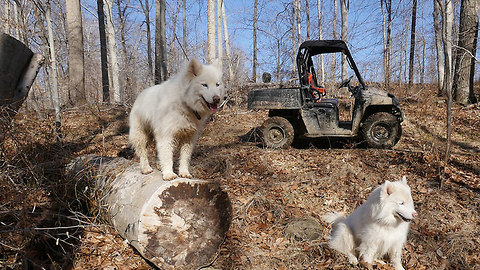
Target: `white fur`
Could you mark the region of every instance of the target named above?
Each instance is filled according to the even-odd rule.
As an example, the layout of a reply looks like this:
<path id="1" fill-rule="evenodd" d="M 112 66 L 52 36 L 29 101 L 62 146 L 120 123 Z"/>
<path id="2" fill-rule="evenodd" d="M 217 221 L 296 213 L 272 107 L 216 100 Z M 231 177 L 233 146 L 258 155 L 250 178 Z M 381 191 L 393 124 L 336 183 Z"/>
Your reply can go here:
<path id="1" fill-rule="evenodd" d="M 375 259 L 388 255 L 396 270 L 402 270 L 401 257 L 403 247 L 406 241 L 410 223 L 402 219 L 401 216 L 410 221 L 417 216 L 411 195 L 411 191 L 404 176 L 402 180 L 393 182 L 387 181 L 372 192 L 366 201 L 351 214 L 347 217 L 338 213 L 332 213 L 324 215 L 323 219 L 327 222 L 332 224 L 332 230 L 330 235 L 329 246 L 347 256 L 351 264 L 357 264 L 359 260 L 371 265 Z"/>
<path id="2" fill-rule="evenodd" d="M 177 174 L 173 173 L 173 156 L 175 149 L 179 150 L 179 168 L 178 172 L 181 177 L 192 177 L 189 171 L 189 165 L 193 149 L 210 115 L 215 112 L 220 101 L 223 101 L 224 89 L 221 78 L 222 74 L 217 60 L 211 65 L 203 65 L 196 60 L 191 60 L 185 68 L 175 76 L 159 85 L 148 88 L 141 92 L 134 103 L 129 117 L 130 125 L 129 140 L 140 160 L 140 166 L 142 173 L 147 174 L 153 171 L 148 161 L 147 150 L 148 143 L 154 139 L 156 144 L 158 163 L 164 179 L 169 180 L 176 178 Z"/>

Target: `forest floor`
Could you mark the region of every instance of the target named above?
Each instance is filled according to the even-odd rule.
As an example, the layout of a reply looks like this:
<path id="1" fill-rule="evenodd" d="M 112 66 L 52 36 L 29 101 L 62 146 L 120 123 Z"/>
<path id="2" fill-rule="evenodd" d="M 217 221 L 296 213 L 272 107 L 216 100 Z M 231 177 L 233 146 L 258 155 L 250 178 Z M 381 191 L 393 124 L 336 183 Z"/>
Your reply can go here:
<path id="1" fill-rule="evenodd" d="M 407 98 L 402 98 L 406 93 L 393 91 L 400 99 L 405 115 L 402 138 L 392 150 L 369 149 L 357 146 L 355 141 L 320 140 L 276 150 L 264 148 L 254 133 L 267 116 L 267 112 L 246 110 L 246 89 L 233 91 L 231 103 L 215 115 L 214 120 L 207 125 L 192 158 L 192 174 L 198 178 L 216 181 L 228 192 L 233 208 L 233 220 L 225 241 L 220 248 L 218 257 L 208 269 L 358 269 L 349 264 L 345 257 L 328 248 L 326 238 L 330 228 L 320 218 L 323 214 L 334 211 L 350 213 L 363 202 L 374 188 L 386 180 L 398 180 L 405 174 L 411 187 L 418 218 L 412 222 L 402 261 L 405 269 L 480 269 L 480 122 L 480 105 L 453 106 L 452 152 L 447 167 L 443 165 L 446 142 L 446 106 L 444 98 L 437 98 L 435 89 L 419 88 Z M 77 156 L 88 154 L 115 156 L 127 145 L 128 121 L 128 107 L 84 107 L 63 111 L 62 142 L 58 142 L 52 112 L 32 113 L 19 113 L 12 124 L 4 125 L 5 132 L 0 147 L 0 269 L 152 269 L 109 225 L 102 225 L 94 210 L 77 198 L 71 183 L 63 174 L 64 165 Z M 378 269 L 394 269 L 387 261 L 377 261 L 374 266 Z"/>

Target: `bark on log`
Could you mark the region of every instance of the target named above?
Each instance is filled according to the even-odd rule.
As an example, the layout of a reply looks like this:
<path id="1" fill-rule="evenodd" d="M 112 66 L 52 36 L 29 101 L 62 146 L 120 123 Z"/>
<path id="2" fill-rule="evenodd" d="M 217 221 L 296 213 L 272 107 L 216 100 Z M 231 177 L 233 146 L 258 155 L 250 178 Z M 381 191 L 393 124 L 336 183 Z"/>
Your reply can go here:
<path id="1" fill-rule="evenodd" d="M 10 117 L 14 116 L 16 112 L 20 107 L 24 100 L 27 96 L 30 88 L 40 68 L 44 61 L 44 57 L 39 54 L 35 54 L 27 47 L 22 43 L 9 35 L 2 33 L 0 36 L 0 108 L 4 112 L 6 111 Z M 1 116 L 5 117 L 2 112 Z"/>
<path id="2" fill-rule="evenodd" d="M 99 206 L 102 217 L 112 224 L 119 234 L 125 239 L 146 259 L 161 269 L 197 269 L 203 266 L 210 264 L 215 257 L 221 244 L 224 240 L 230 225 L 232 216 L 232 209 L 230 201 L 226 192 L 222 191 L 218 183 L 202 180 L 181 178 L 170 181 L 164 181 L 159 170 L 147 175 L 141 174 L 138 164 L 132 161 L 121 158 L 110 158 L 89 155 L 77 158 L 67 166 L 67 175 L 74 179 L 80 189 L 85 190 L 88 186 L 98 200 L 95 204 Z"/>

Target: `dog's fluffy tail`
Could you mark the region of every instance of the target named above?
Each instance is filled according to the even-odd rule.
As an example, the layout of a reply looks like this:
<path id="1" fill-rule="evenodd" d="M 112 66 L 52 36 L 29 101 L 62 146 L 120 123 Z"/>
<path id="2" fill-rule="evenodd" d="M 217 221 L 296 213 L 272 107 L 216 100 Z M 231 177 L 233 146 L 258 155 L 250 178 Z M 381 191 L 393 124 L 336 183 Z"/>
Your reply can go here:
<path id="1" fill-rule="evenodd" d="M 322 216 L 322 220 L 334 226 L 340 222 L 344 221 L 346 218 L 344 214 L 336 212 L 332 212 L 334 213 L 328 213 Z"/>

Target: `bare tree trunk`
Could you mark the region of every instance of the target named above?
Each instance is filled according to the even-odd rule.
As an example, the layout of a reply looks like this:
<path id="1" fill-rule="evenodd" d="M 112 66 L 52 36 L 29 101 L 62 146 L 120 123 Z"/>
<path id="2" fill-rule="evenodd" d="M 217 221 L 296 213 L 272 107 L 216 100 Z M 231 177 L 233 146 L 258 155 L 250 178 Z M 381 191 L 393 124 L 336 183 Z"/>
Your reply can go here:
<path id="1" fill-rule="evenodd" d="M 296 8 L 295 6 L 296 14 L 297 34 L 297 44 L 295 53 L 302 42 L 301 29 L 301 17 L 300 0 L 296 0 L 295 2 Z"/>
<path id="2" fill-rule="evenodd" d="M 111 102 L 110 101 L 108 68 L 107 51 L 106 37 L 105 24 L 105 16 L 104 9 L 103 0 L 97 0 L 97 8 L 99 28 L 100 44 L 101 61 L 102 91 L 102 101 L 105 103 Z"/>
<path id="3" fill-rule="evenodd" d="M 207 3 L 207 62 L 210 63 L 216 58 L 215 37 L 215 1 L 213 0 L 208 0 Z"/>
<path id="4" fill-rule="evenodd" d="M 148 84 L 153 84 L 155 80 L 154 79 L 154 72 L 152 55 L 151 36 L 151 30 L 150 25 L 151 27 L 150 16 L 150 8 L 148 0 L 145 0 L 145 6 L 141 0 L 139 1 L 145 16 L 146 27 L 147 41 L 147 51 L 148 73 Z"/>
<path id="5" fill-rule="evenodd" d="M 47 1 L 46 5 L 45 18 L 47 23 L 48 39 L 49 48 L 50 56 L 50 67 L 49 78 L 52 96 L 53 106 L 55 111 L 56 127 L 57 134 L 61 136 L 61 120 L 60 107 L 58 87 L 57 76 L 57 67 L 55 45 L 53 31 L 51 15 L 51 5 L 50 1 Z"/>
<path id="6" fill-rule="evenodd" d="M 68 38 L 69 74 L 69 100 L 72 105 L 82 105 L 87 102 L 86 95 L 85 86 L 84 63 L 83 33 L 81 10 L 80 9 L 80 0 L 66 0 L 66 14 L 67 20 Z"/>
<path id="7" fill-rule="evenodd" d="M 337 40 L 337 29 L 338 11 L 338 7 L 337 0 L 333 0 L 334 8 L 333 20 L 332 25 L 332 33 L 333 39 Z M 332 58 L 331 75 L 331 79 L 330 77 L 331 82 L 335 82 L 336 78 L 335 79 L 336 64 L 337 66 L 335 54 L 332 54 Z"/>
<path id="8" fill-rule="evenodd" d="M 433 16 L 434 24 L 435 42 L 436 48 L 437 62 L 438 84 L 438 95 L 440 96 L 445 94 L 444 83 L 445 75 L 444 50 L 442 42 L 442 27 L 440 18 L 441 14 L 441 6 L 439 0 L 433 0 L 434 4 Z"/>
<path id="9" fill-rule="evenodd" d="M 414 63 L 415 49 L 415 44 L 416 24 L 416 20 L 417 4 L 417 0 L 413 0 L 412 7 L 411 27 L 410 44 L 409 66 L 409 79 L 408 83 L 410 88 L 413 84 L 414 77 L 413 72 Z"/>
<path id="10" fill-rule="evenodd" d="M 220 65 L 220 70 L 223 70 L 223 45 L 222 26 L 222 14 L 223 0 L 217 0 L 217 28 L 218 56 L 219 61 Z"/>
<path id="11" fill-rule="evenodd" d="M 122 10 L 121 4 L 121 0 L 116 0 L 118 10 L 119 22 L 120 39 L 121 45 L 122 50 L 121 51 L 123 63 L 123 69 L 122 67 L 123 72 L 121 76 L 125 80 L 123 86 L 120 86 L 120 89 L 123 89 L 123 93 L 121 93 L 121 97 L 125 99 L 127 98 L 128 94 L 131 90 L 132 86 L 132 81 L 131 70 L 129 70 L 130 66 L 130 60 L 128 56 L 127 49 L 126 39 L 125 26 L 127 19 L 127 14 L 126 12 L 129 4 L 129 0 L 125 4 L 124 8 Z M 120 77 L 120 72 L 119 75 Z"/>
<path id="12" fill-rule="evenodd" d="M 175 46 L 176 42 L 177 22 L 178 16 L 180 9 L 180 4 L 179 0 L 174 0 L 171 6 L 172 15 L 170 16 L 171 20 L 172 30 L 172 37 L 173 37 L 171 41 L 169 50 L 168 55 L 169 55 L 168 62 L 168 66 L 170 66 L 170 69 L 176 68 L 174 66 Z"/>
<path id="13" fill-rule="evenodd" d="M 164 181 L 159 170 L 147 175 L 142 174 L 137 163 L 121 158 L 100 157 L 91 155 L 79 157 L 67 165 L 67 177 L 75 181 L 76 193 L 82 198 L 93 205 L 105 221 L 111 224 L 121 236 L 145 258 L 160 269 L 199 269 L 211 263 L 215 258 L 219 248 L 225 238 L 232 220 L 232 208 L 227 193 L 222 190 L 218 183 L 209 181 L 181 178 L 170 181 Z"/>
<path id="14" fill-rule="evenodd" d="M 442 20 L 442 42 L 444 47 L 445 63 L 445 75 L 444 88 L 446 92 L 447 96 L 447 109 L 446 107 L 447 115 L 447 141 L 444 162 L 445 169 L 450 159 L 451 145 L 451 138 L 452 128 L 451 124 L 452 120 L 451 110 L 452 102 L 452 46 L 452 39 L 453 21 L 454 17 L 453 12 L 453 5 L 452 0 L 446 0 L 445 3 L 439 1 L 443 0 L 437 0 L 441 8 Z M 444 173 L 441 177 L 441 187 L 443 187 L 445 178 Z"/>
<path id="15" fill-rule="evenodd" d="M 231 60 L 232 62 L 231 56 L 230 47 L 228 30 L 226 14 L 225 13 L 225 5 L 223 2 L 222 9 L 223 27 L 225 35 L 225 48 L 228 66 L 229 76 L 229 80 L 232 80 L 234 76 L 232 66 Z"/>
<path id="16" fill-rule="evenodd" d="M 166 32 L 165 15 L 165 11 L 166 7 L 165 0 L 156 0 L 156 15 L 155 38 L 155 84 L 159 84 L 162 82 L 167 80 L 167 64 L 166 41 Z"/>
<path id="17" fill-rule="evenodd" d="M 342 24 L 341 39 L 346 42 L 347 42 L 348 21 L 349 0 L 340 0 L 341 12 Z M 346 80 L 348 76 L 347 71 L 348 73 L 348 64 L 346 59 L 346 55 L 342 54 L 342 80 Z"/>
<path id="18" fill-rule="evenodd" d="M 391 33 L 392 11 L 391 0 L 381 0 L 382 5 L 383 21 L 384 48 L 384 69 L 385 89 L 390 89 L 391 73 Z"/>
<path id="19" fill-rule="evenodd" d="M 478 33 L 478 28 L 479 0 L 462 0 L 461 4 L 458 46 L 456 50 L 456 68 L 454 76 L 453 89 L 453 94 L 455 98 L 455 101 L 463 105 L 475 102 L 469 98 L 471 97 L 473 92 L 473 83 L 474 72 L 473 74 L 475 62 L 472 56 L 474 56 L 476 52 L 475 47 L 477 41 L 476 37 Z"/>
<path id="20" fill-rule="evenodd" d="M 187 44 L 187 28 L 186 24 L 187 20 L 186 11 L 186 0 L 183 0 L 182 3 L 182 32 L 183 30 L 182 36 L 183 40 L 182 43 L 183 49 L 185 53 L 185 59 L 188 59 Z"/>
<path id="21" fill-rule="evenodd" d="M 323 32 L 322 15 L 321 0 L 317 0 L 317 4 L 318 22 L 319 40 L 322 40 L 323 38 Z M 318 67 L 317 69 L 320 74 L 320 81 L 321 85 L 325 85 L 325 72 L 323 55 L 321 54 L 320 53 L 318 63 Z"/>
<path id="22" fill-rule="evenodd" d="M 295 21 L 296 14 L 295 10 L 296 4 L 296 0 L 292 0 L 292 13 L 291 20 L 292 18 L 291 32 L 292 50 L 290 56 L 292 60 L 292 78 L 295 78 L 296 76 L 296 63 L 295 52 L 296 52 L 298 48 L 296 42 L 296 30 L 295 32 L 296 26 Z"/>
<path id="23" fill-rule="evenodd" d="M 421 19 L 422 17 L 422 36 L 421 47 L 422 45 L 421 71 L 420 83 L 423 85 L 425 81 L 425 72 L 426 54 L 426 42 L 425 27 L 424 6 L 422 9 Z"/>
<path id="24" fill-rule="evenodd" d="M 18 9 L 18 5 L 15 1 L 13 4 L 14 23 L 14 29 L 15 29 L 13 37 L 17 39 L 17 40 L 21 40 L 19 30 L 19 20 Z"/>
<path id="25" fill-rule="evenodd" d="M 258 0 L 256 0 L 254 1 L 254 5 L 253 32 L 253 59 L 252 76 L 252 80 L 255 84 L 257 76 L 256 70 L 257 62 L 257 16 Z"/>
<path id="26" fill-rule="evenodd" d="M 310 40 L 310 13 L 309 0 L 304 1 L 306 2 L 306 39 L 309 40 Z"/>
<path id="27" fill-rule="evenodd" d="M 115 34 L 113 16 L 112 17 L 113 0 L 104 0 L 104 7 L 106 18 L 106 28 L 108 49 L 109 61 L 110 72 L 109 73 L 111 77 L 112 86 L 113 94 L 113 102 L 119 104 L 117 103 L 121 103 L 122 99 L 119 78 L 120 74 L 119 73 L 119 67 L 117 55 L 116 41 Z"/>

